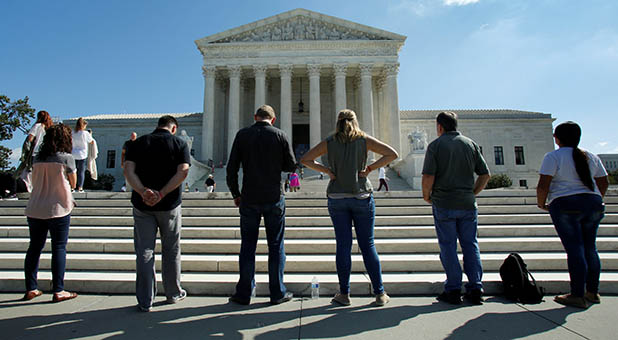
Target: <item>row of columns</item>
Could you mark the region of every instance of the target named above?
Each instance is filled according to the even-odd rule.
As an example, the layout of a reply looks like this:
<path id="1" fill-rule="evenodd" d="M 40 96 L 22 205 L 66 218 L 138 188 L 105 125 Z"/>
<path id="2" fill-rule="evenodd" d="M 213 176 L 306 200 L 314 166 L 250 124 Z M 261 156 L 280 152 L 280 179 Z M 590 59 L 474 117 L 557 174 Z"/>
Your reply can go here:
<path id="1" fill-rule="evenodd" d="M 209 159 L 213 159 L 214 145 L 215 84 L 216 70 L 215 66 L 203 66 L 203 74 L 205 81 L 204 104 L 204 111 L 202 129 L 202 153 L 201 158 L 205 161 Z M 390 138 L 384 140 L 399 150 L 400 143 L 399 116 L 397 85 L 398 64 L 386 64 L 384 68 L 385 74 L 384 114 L 380 115 L 389 119 L 387 125 Z M 310 91 L 309 104 L 309 131 L 310 147 L 316 146 L 321 140 L 320 78 L 323 65 L 315 64 L 307 64 Z M 373 64 L 360 64 L 360 113 L 361 129 L 371 135 L 375 135 L 373 92 L 372 80 Z M 227 150 L 230 151 L 236 134 L 240 127 L 240 82 L 242 70 L 240 64 L 227 66 L 229 81 L 228 127 Z M 292 76 L 293 64 L 280 64 L 279 68 L 281 85 L 281 101 L 278 116 L 281 128 L 292 139 Z M 347 64 L 333 64 L 335 80 L 335 113 L 347 107 L 346 88 Z M 255 109 L 266 103 L 266 77 L 267 65 L 253 65 L 255 80 Z"/>

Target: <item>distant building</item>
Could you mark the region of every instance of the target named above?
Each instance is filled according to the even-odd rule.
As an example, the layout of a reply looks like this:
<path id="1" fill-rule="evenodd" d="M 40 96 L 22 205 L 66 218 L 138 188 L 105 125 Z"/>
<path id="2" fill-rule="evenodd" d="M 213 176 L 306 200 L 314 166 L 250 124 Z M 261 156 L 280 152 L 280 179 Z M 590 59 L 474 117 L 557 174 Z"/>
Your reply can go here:
<path id="1" fill-rule="evenodd" d="M 410 152 L 409 133 L 422 130 L 430 143 L 436 136 L 435 117 L 440 110 L 400 110 L 398 100 L 398 55 L 405 41 L 405 36 L 303 9 L 296 9 L 200 39 L 195 42 L 203 57 L 204 97 L 203 112 L 171 114 L 179 120 L 181 130 L 194 137 L 192 155 L 201 162 L 218 164 L 225 163 L 236 132 L 241 128 L 252 124 L 255 109 L 262 104 L 271 104 L 277 112 L 276 126 L 287 132 L 295 151 L 304 152 L 334 131 L 337 112 L 345 107 L 354 110 L 364 131 L 391 145 L 404 157 Z M 551 114 L 512 110 L 453 110 L 460 116 L 460 130 L 480 145 L 492 173 L 505 173 L 512 179 L 514 187 L 534 187 L 538 177 L 537 172 L 544 154 L 553 150 Z M 152 131 L 160 114 L 112 114 L 85 116 L 99 146 L 98 168 L 100 173 L 112 174 L 116 178 L 115 189 L 119 189 L 124 181 L 120 164 L 121 147 L 133 130 L 142 135 Z M 76 117 L 65 122 L 74 124 Z"/>
<path id="2" fill-rule="evenodd" d="M 618 169 L 618 153 L 613 153 L 615 154 L 598 154 L 599 157 L 602 161 L 607 171 L 610 172 L 617 171 Z"/>

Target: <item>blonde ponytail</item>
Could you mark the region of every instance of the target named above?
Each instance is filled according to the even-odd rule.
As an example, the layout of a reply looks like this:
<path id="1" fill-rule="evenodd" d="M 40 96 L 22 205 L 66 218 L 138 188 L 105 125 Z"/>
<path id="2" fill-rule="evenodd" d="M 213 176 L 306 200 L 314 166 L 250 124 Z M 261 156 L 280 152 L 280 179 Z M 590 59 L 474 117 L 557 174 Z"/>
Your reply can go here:
<path id="1" fill-rule="evenodd" d="M 338 142 L 345 143 L 351 142 L 359 138 L 366 136 L 366 133 L 361 130 L 358 123 L 355 112 L 348 109 L 344 109 L 339 112 L 336 125 L 335 138 Z"/>

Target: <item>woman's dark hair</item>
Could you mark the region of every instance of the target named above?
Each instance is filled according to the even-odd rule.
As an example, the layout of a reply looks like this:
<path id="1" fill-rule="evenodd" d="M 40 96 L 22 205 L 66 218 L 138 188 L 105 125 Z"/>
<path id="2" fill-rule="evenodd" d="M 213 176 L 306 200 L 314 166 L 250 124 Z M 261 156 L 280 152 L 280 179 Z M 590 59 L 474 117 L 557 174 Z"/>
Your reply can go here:
<path id="1" fill-rule="evenodd" d="M 594 185 L 588 163 L 588 157 L 578 146 L 581 136 L 581 129 L 579 125 L 571 120 L 558 125 L 554 131 L 554 135 L 560 142 L 561 146 L 574 148 L 572 154 L 576 171 L 584 185 L 594 192 Z"/>
<path id="2" fill-rule="evenodd" d="M 76 122 L 75 128 L 75 132 L 77 132 L 85 129 L 88 123 L 87 122 L 84 118 L 80 117 Z"/>
<path id="3" fill-rule="evenodd" d="M 45 159 L 59 152 L 71 153 L 72 149 L 72 131 L 68 126 L 61 124 L 55 124 L 48 128 L 45 135 L 37 157 L 40 159 Z"/>
<path id="4" fill-rule="evenodd" d="M 49 128 L 49 127 L 53 125 L 53 121 L 48 112 L 43 110 L 42 110 L 37 113 L 37 119 L 36 123 L 40 123 L 43 124 L 45 130 Z"/>

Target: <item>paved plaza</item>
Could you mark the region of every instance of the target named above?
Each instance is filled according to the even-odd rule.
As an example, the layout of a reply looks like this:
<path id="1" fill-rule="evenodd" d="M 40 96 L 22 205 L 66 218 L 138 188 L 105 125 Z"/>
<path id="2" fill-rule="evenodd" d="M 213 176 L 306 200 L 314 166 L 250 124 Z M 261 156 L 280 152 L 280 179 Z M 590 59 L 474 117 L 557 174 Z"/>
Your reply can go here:
<path id="1" fill-rule="evenodd" d="M 586 310 L 567 307 L 554 303 L 551 296 L 539 305 L 522 305 L 509 302 L 499 297 L 489 297 L 483 306 L 453 306 L 438 302 L 432 297 L 395 297 L 384 307 L 376 307 L 370 297 L 353 298 L 353 304 L 347 308 L 330 305 L 330 297 L 323 297 L 318 300 L 295 298 L 291 302 L 272 307 L 264 297 L 255 298 L 250 306 L 241 306 L 228 303 L 226 297 L 190 297 L 174 305 L 164 304 L 164 297 L 158 297 L 151 313 L 138 313 L 134 295 L 83 295 L 74 300 L 56 304 L 49 303 L 51 294 L 46 294 L 30 302 L 20 302 L 21 294 L 0 294 L 0 327 L 3 339 L 145 339 L 476 339 L 615 339 L 618 332 L 615 309 L 618 298 L 603 296 L 603 302 Z"/>

